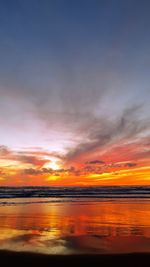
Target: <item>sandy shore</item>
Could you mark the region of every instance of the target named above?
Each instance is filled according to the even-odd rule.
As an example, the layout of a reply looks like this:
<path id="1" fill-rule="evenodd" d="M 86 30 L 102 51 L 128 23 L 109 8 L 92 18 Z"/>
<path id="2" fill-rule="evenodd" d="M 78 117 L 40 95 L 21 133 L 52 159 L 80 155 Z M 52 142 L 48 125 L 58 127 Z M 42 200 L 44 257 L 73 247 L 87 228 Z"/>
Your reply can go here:
<path id="1" fill-rule="evenodd" d="M 110 266 L 128 266 L 126 267 L 133 266 L 143 266 L 149 266 L 150 260 L 150 254 L 143 253 L 139 254 L 128 254 L 106 255 L 57 255 L 55 256 L 39 254 L 29 253 L 24 252 L 24 253 L 20 252 L 0 251 L 0 262 L 1 266 L 21 266 L 19 267 L 26 266 L 60 266 L 64 266 L 68 267 L 75 266 L 93 266 L 91 267 L 98 266 L 103 266 L 101 267 Z"/>

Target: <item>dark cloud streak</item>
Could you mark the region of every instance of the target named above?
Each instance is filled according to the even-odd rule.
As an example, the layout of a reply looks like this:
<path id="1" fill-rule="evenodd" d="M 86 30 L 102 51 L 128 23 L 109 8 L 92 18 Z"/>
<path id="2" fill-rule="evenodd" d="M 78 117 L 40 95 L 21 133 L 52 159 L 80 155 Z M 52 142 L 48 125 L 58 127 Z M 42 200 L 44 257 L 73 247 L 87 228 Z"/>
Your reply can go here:
<path id="1" fill-rule="evenodd" d="M 69 150 L 66 156 L 66 161 L 72 161 L 85 154 L 94 152 L 95 150 L 102 149 L 106 146 L 108 146 L 111 144 L 120 142 L 127 142 L 135 140 L 143 131 L 149 128 L 149 124 L 147 120 L 143 120 L 139 119 L 138 115 L 142 106 L 136 106 L 125 109 L 123 113 L 119 118 L 114 121 L 110 121 L 103 118 L 98 120 L 94 121 L 93 127 L 87 129 L 88 134 L 87 135 L 87 140 L 79 144 L 74 148 Z"/>

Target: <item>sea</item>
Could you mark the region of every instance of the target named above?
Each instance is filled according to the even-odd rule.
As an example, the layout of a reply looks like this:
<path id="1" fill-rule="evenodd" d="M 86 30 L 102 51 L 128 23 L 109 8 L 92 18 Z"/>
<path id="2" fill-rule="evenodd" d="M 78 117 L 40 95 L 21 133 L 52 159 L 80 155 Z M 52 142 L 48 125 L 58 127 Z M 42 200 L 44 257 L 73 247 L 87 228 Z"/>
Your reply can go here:
<path id="1" fill-rule="evenodd" d="M 53 255 L 86 254 L 109 254 L 150 252 L 150 186 L 110 186 L 108 187 L 0 187 L 0 250 L 23 251 Z"/>

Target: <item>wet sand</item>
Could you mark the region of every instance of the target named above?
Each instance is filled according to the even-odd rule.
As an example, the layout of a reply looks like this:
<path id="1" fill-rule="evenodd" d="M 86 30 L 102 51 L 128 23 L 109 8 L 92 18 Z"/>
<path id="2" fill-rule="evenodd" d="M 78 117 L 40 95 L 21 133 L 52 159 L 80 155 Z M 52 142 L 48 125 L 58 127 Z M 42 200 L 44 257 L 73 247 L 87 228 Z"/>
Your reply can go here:
<path id="1" fill-rule="evenodd" d="M 27 252 L 55 255 L 92 254 L 113 254 L 146 253 L 150 253 L 150 199 L 110 199 L 96 200 L 92 198 L 83 200 L 74 201 L 68 200 L 61 203 L 59 198 L 55 203 L 50 198 L 48 204 L 46 199 L 41 199 L 42 203 L 37 203 L 38 199 L 33 199 L 30 204 L 29 199 L 25 199 L 23 204 L 21 199 L 13 199 L 13 203 L 3 203 L 0 207 L 0 250 Z M 28 204 L 24 204 L 26 200 Z"/>
<path id="2" fill-rule="evenodd" d="M 20 266 L 44 266 L 65 266 L 63 267 L 80 266 L 103 266 L 101 267 L 110 266 L 137 266 L 149 266 L 150 260 L 150 253 L 139 253 L 125 254 L 103 255 L 48 255 L 32 253 L 24 252 L 23 252 L 0 251 L 0 262 L 1 266 L 15 266 L 13 267 Z"/>

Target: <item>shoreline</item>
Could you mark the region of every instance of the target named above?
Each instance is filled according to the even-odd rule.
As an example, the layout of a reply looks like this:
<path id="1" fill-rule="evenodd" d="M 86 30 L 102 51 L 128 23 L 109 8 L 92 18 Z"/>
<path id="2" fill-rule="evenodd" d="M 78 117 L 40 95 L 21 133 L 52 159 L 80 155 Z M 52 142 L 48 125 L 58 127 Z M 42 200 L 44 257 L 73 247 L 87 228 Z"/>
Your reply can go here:
<path id="1" fill-rule="evenodd" d="M 35 253 L 27 252 L 18 252 L 2 250 L 0 252 L 0 264 L 4 264 L 4 266 L 30 266 L 65 266 L 67 267 L 72 266 L 94 266 L 103 266 L 101 267 L 110 266 L 143 266 L 147 266 L 150 261 L 150 253 L 140 253 L 118 254 L 93 254 L 89 255 L 85 254 L 69 255 L 51 255 Z"/>

